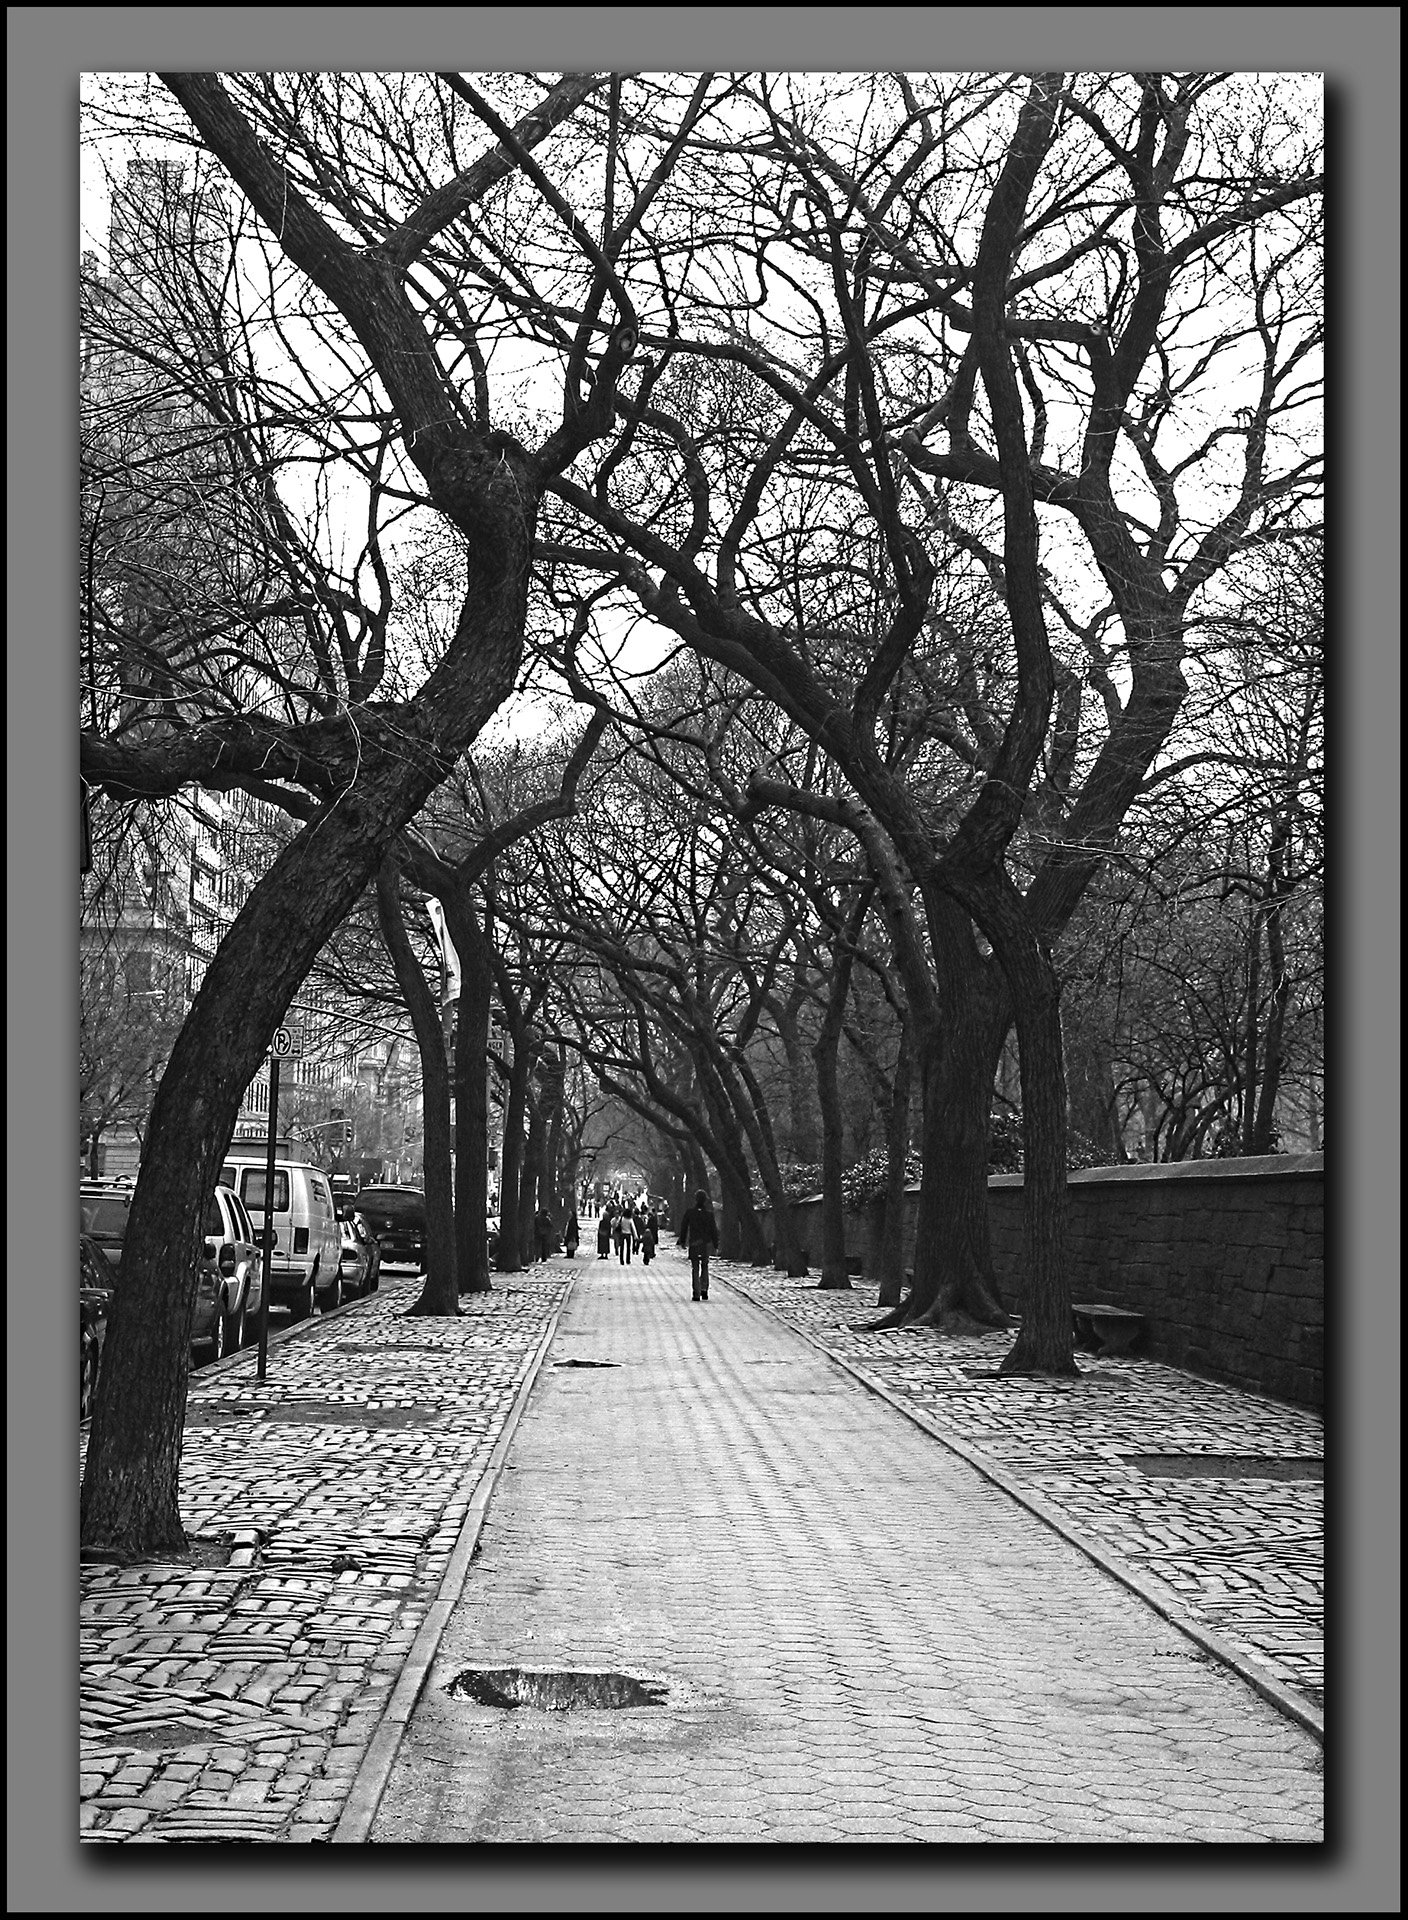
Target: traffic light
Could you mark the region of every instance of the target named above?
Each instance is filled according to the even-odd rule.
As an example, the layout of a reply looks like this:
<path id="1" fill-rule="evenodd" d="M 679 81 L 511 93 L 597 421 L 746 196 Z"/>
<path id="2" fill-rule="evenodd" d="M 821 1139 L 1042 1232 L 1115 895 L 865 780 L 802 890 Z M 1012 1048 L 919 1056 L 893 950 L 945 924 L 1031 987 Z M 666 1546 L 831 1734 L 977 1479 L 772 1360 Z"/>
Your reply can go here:
<path id="1" fill-rule="evenodd" d="M 344 1144 L 349 1147 L 352 1145 L 353 1137 L 353 1128 L 351 1120 L 346 1122 L 344 1129 Z"/>

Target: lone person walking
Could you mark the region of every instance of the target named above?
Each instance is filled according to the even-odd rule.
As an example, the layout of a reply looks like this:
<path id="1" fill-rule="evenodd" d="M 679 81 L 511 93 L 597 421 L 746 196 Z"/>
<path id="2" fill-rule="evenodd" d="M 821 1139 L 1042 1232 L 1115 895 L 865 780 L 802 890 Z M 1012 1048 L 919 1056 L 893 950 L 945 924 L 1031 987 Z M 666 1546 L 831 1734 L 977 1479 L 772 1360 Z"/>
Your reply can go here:
<path id="1" fill-rule="evenodd" d="M 710 1247 L 717 1247 L 719 1239 L 717 1224 L 706 1192 L 702 1190 L 697 1193 L 694 1205 L 683 1215 L 678 1232 L 678 1244 L 690 1253 L 693 1300 L 708 1300 L 708 1268 Z"/>

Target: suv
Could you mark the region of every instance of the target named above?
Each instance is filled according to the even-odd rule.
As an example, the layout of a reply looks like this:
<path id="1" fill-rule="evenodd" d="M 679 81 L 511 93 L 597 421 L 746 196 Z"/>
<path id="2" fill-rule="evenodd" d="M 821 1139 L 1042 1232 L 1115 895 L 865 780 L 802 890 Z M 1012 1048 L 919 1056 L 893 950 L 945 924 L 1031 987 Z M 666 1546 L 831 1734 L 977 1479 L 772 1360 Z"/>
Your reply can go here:
<path id="1" fill-rule="evenodd" d="M 135 1185 L 130 1181 L 83 1180 L 80 1185 L 80 1230 L 90 1236 L 102 1249 L 113 1269 L 119 1269 L 129 1212 Z"/>
<path id="2" fill-rule="evenodd" d="M 355 1205 L 379 1245 L 383 1264 L 410 1264 L 418 1271 L 424 1271 L 426 1218 L 424 1191 L 396 1185 L 374 1185 L 363 1188 L 358 1194 Z"/>
<path id="3" fill-rule="evenodd" d="M 341 1237 L 327 1173 L 306 1163 L 277 1159 L 273 1175 L 272 1220 L 266 1220 L 265 1205 L 267 1162 L 263 1149 L 251 1151 L 236 1145 L 225 1155 L 219 1179 L 222 1187 L 236 1193 L 259 1228 L 256 1238 L 261 1248 L 264 1225 L 271 1225 L 270 1307 L 286 1307 L 295 1322 L 308 1318 L 317 1304 L 327 1311 L 341 1305 Z"/>

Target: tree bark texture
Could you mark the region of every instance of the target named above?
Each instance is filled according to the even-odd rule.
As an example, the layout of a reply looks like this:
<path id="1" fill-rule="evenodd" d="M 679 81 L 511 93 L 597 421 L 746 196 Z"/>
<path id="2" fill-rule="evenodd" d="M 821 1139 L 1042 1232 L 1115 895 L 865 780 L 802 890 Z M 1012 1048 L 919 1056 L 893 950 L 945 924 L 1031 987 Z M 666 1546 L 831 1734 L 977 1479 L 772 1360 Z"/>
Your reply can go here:
<path id="1" fill-rule="evenodd" d="M 487 1246 L 489 1109 L 486 1076 L 491 1027 L 492 965 L 487 939 L 474 904 L 456 888 L 447 888 L 441 896 L 450 935 L 460 959 L 461 984 L 456 1016 L 455 1097 L 455 1220 L 457 1277 L 461 1292 L 479 1293 L 491 1291 Z"/>
<path id="2" fill-rule="evenodd" d="M 913 1077 L 912 1022 L 906 1017 L 902 1029 L 886 1123 L 887 1177 L 883 1201 L 879 1249 L 879 1307 L 896 1308 L 902 1303 L 904 1276 L 904 1221 L 908 1152 L 910 1141 L 910 1111 Z"/>
<path id="3" fill-rule="evenodd" d="M 411 946 L 402 915 L 399 894 L 399 870 L 393 857 L 382 863 L 376 882 L 378 920 L 401 992 L 411 1017 L 421 1061 L 426 1229 L 426 1274 L 421 1294 L 408 1312 L 414 1315 L 458 1316 L 451 1139 L 449 1111 L 450 1081 L 439 1007 Z"/>
<path id="4" fill-rule="evenodd" d="M 824 1020 L 813 1051 L 822 1127 L 822 1240 L 820 1288 L 840 1291 L 852 1287 L 846 1264 L 844 1196 L 841 1184 L 844 1172 L 844 1130 L 838 1071 L 838 1054 L 854 958 L 854 948 L 848 943 L 836 946 Z M 848 932 L 858 932 L 869 896 L 850 917 Z"/>

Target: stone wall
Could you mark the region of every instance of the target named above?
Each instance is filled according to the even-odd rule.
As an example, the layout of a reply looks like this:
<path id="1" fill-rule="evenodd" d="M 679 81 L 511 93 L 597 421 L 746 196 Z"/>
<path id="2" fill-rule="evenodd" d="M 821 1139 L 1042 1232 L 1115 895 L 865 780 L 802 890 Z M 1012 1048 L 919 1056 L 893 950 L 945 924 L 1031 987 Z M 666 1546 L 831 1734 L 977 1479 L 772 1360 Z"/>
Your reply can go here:
<path id="1" fill-rule="evenodd" d="M 1323 1405 L 1324 1285 L 1324 1154 L 1099 1168 L 1071 1174 L 1069 1183 L 1072 1298 L 1118 1306 L 1145 1314 L 1146 1328 L 1137 1352 L 1307 1406 Z M 1024 1275 L 1022 1175 L 1000 1175 L 988 1181 L 993 1264 L 1005 1305 L 1020 1313 Z M 877 1224 L 872 1217 L 847 1214 L 847 1252 L 873 1274 Z M 803 1243 L 816 1266 L 821 1250 L 820 1199 L 801 1203 L 796 1210 Z M 917 1187 L 906 1195 L 906 1263 L 912 1266 Z"/>

